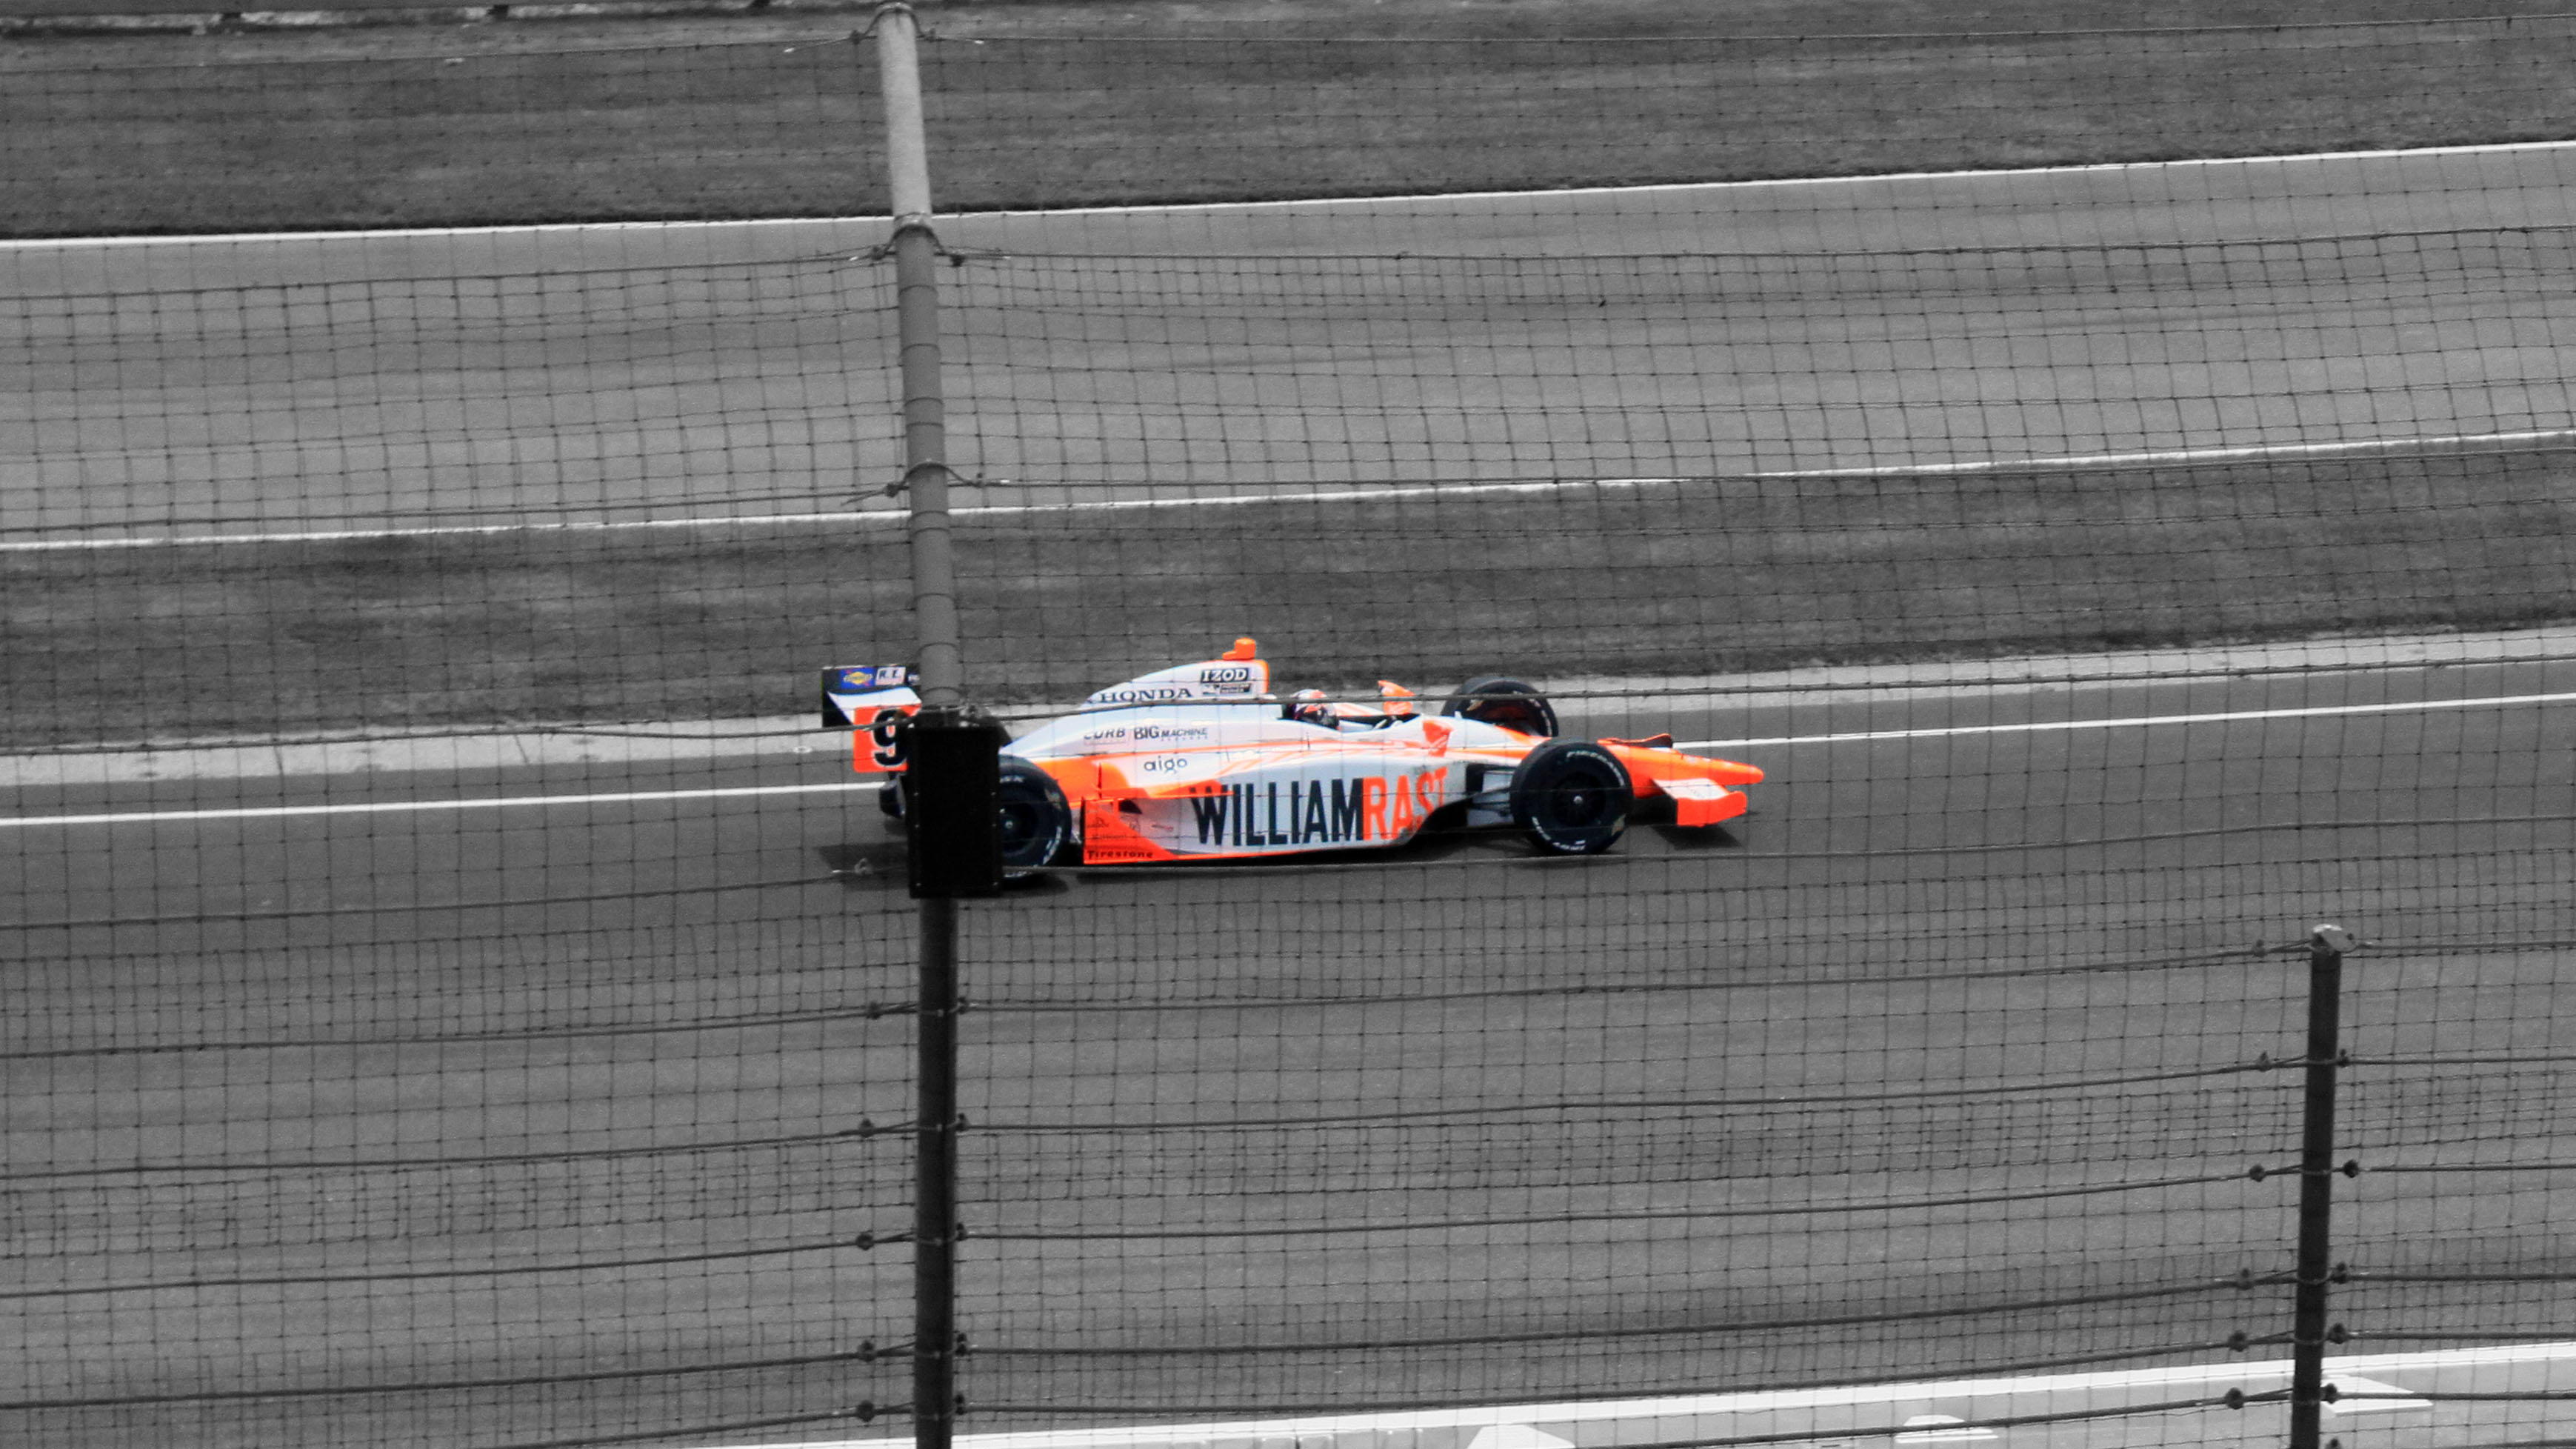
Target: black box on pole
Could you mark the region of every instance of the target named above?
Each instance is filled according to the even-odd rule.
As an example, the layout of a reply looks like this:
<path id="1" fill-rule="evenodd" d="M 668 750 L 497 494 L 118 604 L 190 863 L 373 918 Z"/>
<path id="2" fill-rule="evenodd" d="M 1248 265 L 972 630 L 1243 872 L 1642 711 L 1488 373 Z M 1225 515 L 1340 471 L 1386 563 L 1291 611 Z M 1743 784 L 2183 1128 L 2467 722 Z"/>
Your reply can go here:
<path id="1" fill-rule="evenodd" d="M 907 736 L 904 816 L 909 827 L 910 894 L 915 898 L 974 898 L 1000 895 L 1003 882 L 999 813 L 999 752 L 1009 737 L 1000 722 L 970 706 L 931 706 L 923 708 L 903 726 Z"/>

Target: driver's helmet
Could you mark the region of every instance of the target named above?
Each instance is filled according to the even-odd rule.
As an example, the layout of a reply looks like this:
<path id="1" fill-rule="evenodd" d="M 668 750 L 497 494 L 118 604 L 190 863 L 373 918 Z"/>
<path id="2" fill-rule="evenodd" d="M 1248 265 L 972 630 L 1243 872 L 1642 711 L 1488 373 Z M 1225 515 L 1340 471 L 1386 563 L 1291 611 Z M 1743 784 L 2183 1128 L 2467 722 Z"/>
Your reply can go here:
<path id="1" fill-rule="evenodd" d="M 1285 712 L 1287 719 L 1338 730 L 1340 726 L 1340 715 L 1336 707 L 1321 689 L 1305 689 L 1293 695 Z"/>

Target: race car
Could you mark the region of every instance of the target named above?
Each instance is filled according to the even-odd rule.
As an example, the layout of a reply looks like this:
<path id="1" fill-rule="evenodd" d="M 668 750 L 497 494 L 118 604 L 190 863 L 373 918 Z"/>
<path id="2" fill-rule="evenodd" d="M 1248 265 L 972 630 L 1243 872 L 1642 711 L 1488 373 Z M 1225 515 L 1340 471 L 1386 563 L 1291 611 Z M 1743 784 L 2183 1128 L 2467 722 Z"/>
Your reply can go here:
<path id="1" fill-rule="evenodd" d="M 1042 723 L 1008 743 L 1001 762 L 1001 819 L 1005 868 L 1247 859 L 1397 846 L 1432 827 L 1513 825 L 1541 852 L 1585 855 L 1609 849 L 1643 805 L 1686 827 L 1713 826 L 1747 811 L 1746 787 L 1764 779 L 1759 767 L 1677 751 L 1669 734 L 1643 739 L 1563 739 L 1547 698 L 1526 682 L 1494 675 L 1467 680 L 1430 715 L 1413 692 L 1383 680 L 1374 701 L 1335 701 L 1316 689 L 1280 699 L 1253 639 L 1242 638 L 1218 658 L 1152 672 L 1093 692 L 1077 712 Z M 853 767 L 859 772 L 898 775 L 905 767 L 901 720 L 919 708 L 915 674 L 900 665 L 828 668 L 822 680 L 824 726 L 854 729 Z M 891 777 L 880 796 L 889 814 L 901 815 L 904 793 Z"/>

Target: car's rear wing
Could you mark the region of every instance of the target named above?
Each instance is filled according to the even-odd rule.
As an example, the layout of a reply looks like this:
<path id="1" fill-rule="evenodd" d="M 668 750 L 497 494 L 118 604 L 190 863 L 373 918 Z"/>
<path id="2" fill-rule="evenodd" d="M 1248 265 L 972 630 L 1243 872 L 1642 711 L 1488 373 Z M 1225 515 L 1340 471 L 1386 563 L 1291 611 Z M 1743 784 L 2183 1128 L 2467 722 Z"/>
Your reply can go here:
<path id="1" fill-rule="evenodd" d="M 826 729 L 854 729 L 853 769 L 861 773 L 902 772 L 906 767 L 898 723 L 919 709 L 918 671 L 907 665 L 830 667 L 821 672 L 821 726 Z"/>
<path id="2" fill-rule="evenodd" d="M 823 669 L 820 682 L 820 723 L 824 729 L 854 729 L 853 768 L 860 773 L 901 773 L 907 764 L 898 725 L 921 708 L 918 670 L 898 664 L 875 666 L 842 666 Z M 1244 637 L 1216 659 L 1175 666 L 1096 691 L 1082 703 L 1085 711 L 1207 703 L 1254 703 L 1267 700 L 1270 672 L 1253 639 Z"/>
<path id="3" fill-rule="evenodd" d="M 1254 701 L 1268 697 L 1270 666 L 1258 657 L 1257 642 L 1245 636 L 1216 659 L 1169 667 L 1095 691 L 1082 702 L 1084 710 L 1121 709 L 1145 706 Z"/>

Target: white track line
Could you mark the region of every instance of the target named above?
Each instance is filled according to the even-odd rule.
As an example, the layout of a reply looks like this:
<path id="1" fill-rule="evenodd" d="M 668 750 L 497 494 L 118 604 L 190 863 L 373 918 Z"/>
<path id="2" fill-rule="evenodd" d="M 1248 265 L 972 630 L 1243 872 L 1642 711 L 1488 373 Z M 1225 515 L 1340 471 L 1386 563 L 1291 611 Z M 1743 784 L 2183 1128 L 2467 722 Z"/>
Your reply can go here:
<path id="1" fill-rule="evenodd" d="M 1499 191 L 1150 205 L 1120 205 L 1062 209 L 942 213 L 937 220 L 1038 216 L 1104 216 L 1305 210 L 1347 207 L 1422 206 L 1549 196 L 1586 197 L 1815 187 L 1836 189 L 1884 183 L 2181 170 L 2238 166 L 2253 167 L 2563 151 L 2576 142 L 2531 142 L 2021 167 L 1563 188 L 1534 191 Z M 627 232 L 672 233 L 761 228 L 891 225 L 889 218 L 871 213 L 830 217 L 676 221 L 529 224 L 483 227 L 37 238 L 0 240 L 0 251 L 325 242 Z"/>
<path id="2" fill-rule="evenodd" d="M 2213 168 L 2398 160 L 2567 150 L 2575 141 L 2537 141 L 2403 149 L 2386 149 L 2036 166 L 1749 179 L 1723 182 L 1684 182 L 1562 188 L 1540 191 L 1505 190 L 1381 197 L 1327 197 L 1269 201 L 1110 206 L 1055 211 L 959 213 L 967 217 L 1199 213 L 1307 209 L 1386 203 L 1422 207 L 1469 201 L 1509 200 L 1545 196 L 1585 197 L 1804 188 L 1845 189 L 1875 184 L 2024 177 L 2172 171 Z"/>
<path id="3" fill-rule="evenodd" d="M 2272 458 L 2325 457 L 2475 445 L 2576 442 L 2576 429 L 2550 429 L 2314 443 L 2265 444 L 1940 463 L 1881 465 L 1758 472 L 1748 476 L 1765 479 L 1794 479 L 1945 474 L 1971 474 L 2046 468 L 2082 469 L 2163 464 L 2189 464 Z"/>
<path id="4" fill-rule="evenodd" d="M 600 520 L 464 525 L 434 525 L 406 528 L 335 529 L 250 533 L 137 536 L 0 542 L 0 553 L 36 553 L 217 545 L 257 545 L 563 533 L 600 533 L 663 529 L 715 529 L 723 527 L 858 522 L 902 525 L 908 520 L 903 511 L 875 510 L 613 521 Z"/>
<path id="5" fill-rule="evenodd" d="M 194 810 L 122 812 L 53 816 L 0 817 L 0 827 L 115 825 L 138 823 L 172 823 L 321 816 L 465 811 L 525 807 L 555 807 L 842 792 L 877 788 L 880 782 L 873 780 L 820 784 L 483 798 L 417 800 L 304 806 L 219 808 Z"/>
<path id="6" fill-rule="evenodd" d="M 888 527 L 906 526 L 910 515 L 896 508 L 766 515 L 729 515 L 672 519 L 428 526 L 404 529 L 358 529 L 45 540 L 0 543 L 0 553 L 104 550 L 165 546 L 294 543 L 542 533 L 592 533 L 658 529 L 691 529 L 826 523 L 870 523 Z M 1169 498 L 1113 499 L 1046 504 L 964 506 L 949 509 L 951 519 L 999 518 L 1327 502 L 1369 502 L 1398 499 L 1544 493 L 1575 489 L 1616 490 L 1679 485 L 1693 480 L 1680 477 L 1567 479 L 1507 483 L 1405 485 Z"/>
<path id="7" fill-rule="evenodd" d="M 1763 480 L 1983 474 L 2034 469 L 2088 469 L 2340 456 L 2457 447 L 2576 442 L 2576 428 L 2307 443 L 2264 444 L 2017 458 L 1756 471 L 1734 476 Z M 128 536 L 0 542 L 0 554 L 63 552 L 218 545 L 249 545 L 564 533 L 600 533 L 854 523 L 893 528 L 908 523 L 908 513 L 885 509 L 616 521 L 596 520 L 222 534 Z M 991 519 L 1168 510 L 1256 507 L 1640 489 L 1710 481 L 1721 475 L 1706 475 L 1315 489 L 1195 496 L 957 507 L 949 511 L 954 519 Z M 1067 486 L 1062 484 L 1022 485 L 1006 481 L 973 486 Z"/>
<path id="8" fill-rule="evenodd" d="M 1698 749 L 1801 745 L 2012 734 L 2032 734 L 2262 720 L 2439 712 L 2576 702 L 2576 691 L 2463 700 L 2430 701 L 2219 712 L 2166 716 L 2138 716 L 2093 720 L 2039 721 L 1955 727 L 1853 732 L 1815 736 L 1753 738 L 1681 742 L 1677 747 Z"/>
<path id="9" fill-rule="evenodd" d="M 88 826 L 435 812 L 622 804 L 843 792 L 879 788 L 879 780 L 834 783 L 565 795 L 546 795 L 160 811 L 107 812 L 75 815 L 0 817 L 0 828 Z M 1688 741 L 1679 747 L 1693 749 L 1786 746 L 2024 733 L 2031 734 L 2240 721 L 2437 712 L 2576 702 L 2576 691 L 2479 699 L 2263 710 L 1858 732 L 1827 735 Z"/>
<path id="10" fill-rule="evenodd" d="M 1696 1422 L 1686 1436 L 1722 1439 L 1727 1427 L 1799 1428 L 1797 1421 L 1714 1427 L 1706 1421 L 1737 1416 L 1789 1416 L 1815 1410 L 1900 1406 L 1889 1413 L 1946 1404 L 1974 1422 L 2006 1401 L 2014 1412 L 2028 1412 L 2028 1397 L 2047 1396 L 2056 1410 L 2093 1408 L 2092 1395 L 2200 1390 L 2214 1398 L 2228 1386 L 2276 1391 L 2294 1372 L 2290 1360 L 2244 1363 L 1730 1393 L 1640 1399 L 1517 1404 L 1234 1422 L 1003 1432 L 958 1436 L 959 1449 L 1205 1449 L 1212 1444 L 1363 1442 L 1401 1431 L 1452 1430 L 1458 1442 L 1472 1442 L 1466 1430 L 1523 1427 L 1569 1443 L 1578 1435 L 1591 1444 L 1617 1445 L 1631 1424 L 1637 1437 L 1668 1443 L 1674 1436 L 1660 1421 Z M 2327 1359 L 2328 1382 L 2359 1377 L 2566 1363 L 2576 1359 L 2576 1343 L 2558 1342 Z M 1861 1438 L 1850 1426 L 1819 1424 L 1798 1443 L 1842 1444 Z M 2253 1442 L 2237 1430 L 2233 1410 L 2225 1431 L 2185 1435 L 2168 1442 L 2198 1444 Z M 810 1442 L 795 1449 L 883 1449 L 888 1439 Z M 2328 1407 L 2335 1414 L 2369 1407 L 2366 1401 Z M 1506 1435 L 1500 1443 L 1547 1442 Z"/>

